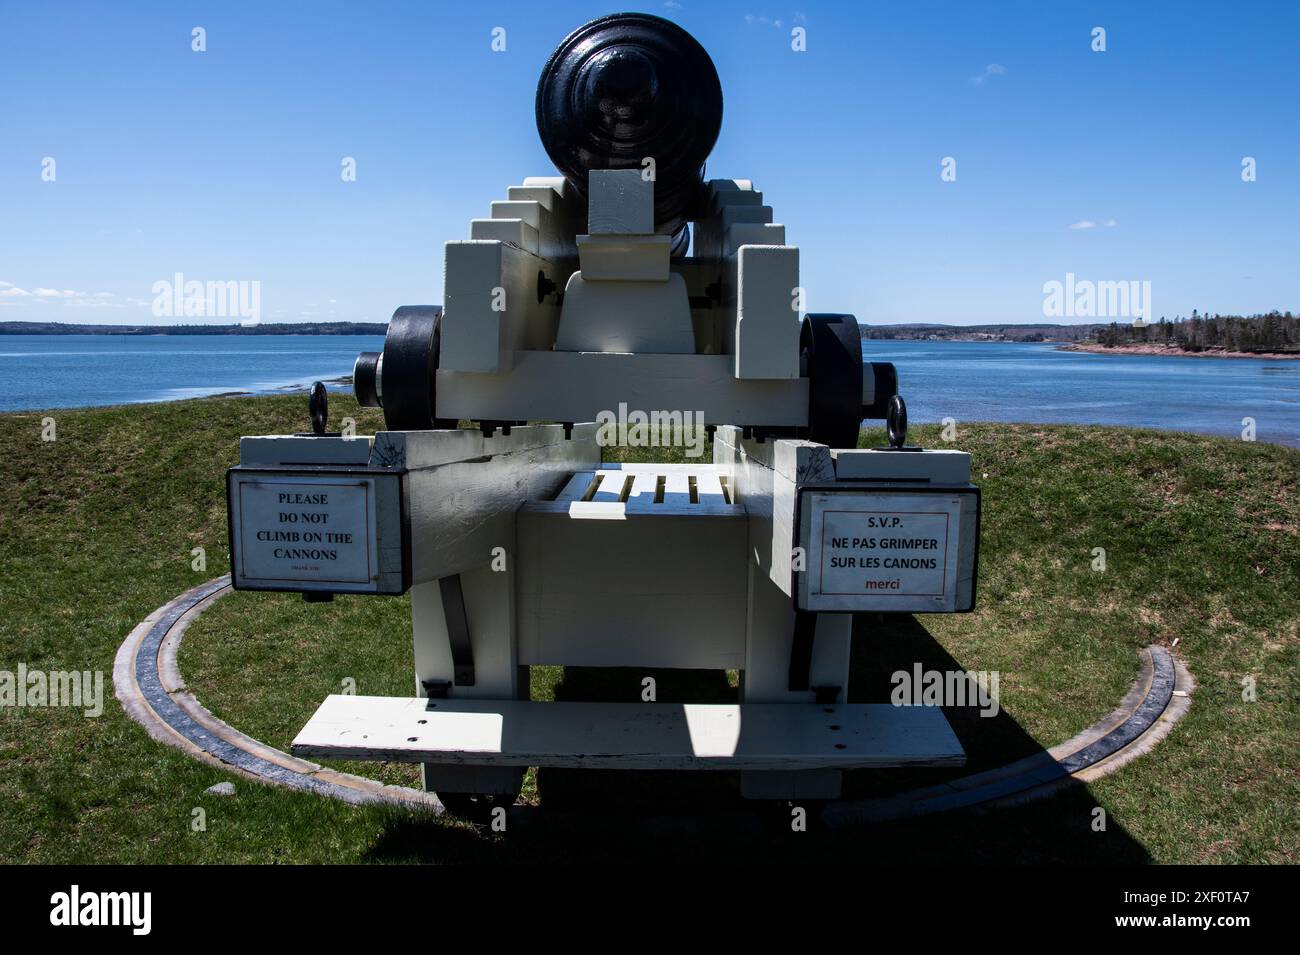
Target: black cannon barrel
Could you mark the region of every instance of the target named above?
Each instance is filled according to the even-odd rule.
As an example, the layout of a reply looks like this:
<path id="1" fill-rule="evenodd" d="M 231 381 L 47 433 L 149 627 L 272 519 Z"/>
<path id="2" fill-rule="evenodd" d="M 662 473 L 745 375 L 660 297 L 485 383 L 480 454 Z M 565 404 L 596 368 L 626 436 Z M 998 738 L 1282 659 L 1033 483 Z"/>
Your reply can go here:
<path id="1" fill-rule="evenodd" d="M 536 119 L 541 140 L 551 160 L 582 196 L 586 196 L 589 171 L 596 169 L 644 169 L 647 158 L 654 161 L 656 231 L 668 234 L 679 234 L 703 194 L 703 166 L 720 132 L 723 101 L 718 74 L 707 52 L 690 34 L 672 22 L 649 14 L 624 13 L 598 18 L 576 29 L 559 44 L 542 71 L 536 94 Z"/>

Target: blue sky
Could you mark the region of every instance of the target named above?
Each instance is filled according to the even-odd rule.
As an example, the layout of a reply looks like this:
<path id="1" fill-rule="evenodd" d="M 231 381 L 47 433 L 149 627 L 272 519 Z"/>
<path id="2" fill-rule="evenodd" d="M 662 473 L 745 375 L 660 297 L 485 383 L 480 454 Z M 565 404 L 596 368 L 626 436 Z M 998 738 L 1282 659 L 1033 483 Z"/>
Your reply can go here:
<path id="1" fill-rule="evenodd" d="M 1300 3 L 823 2 L 647 2 L 638 8 L 677 20 L 710 50 L 723 84 L 726 117 L 708 174 L 754 180 L 798 247 L 810 311 L 849 311 L 868 323 L 1043 321 L 1043 283 L 1066 278 L 1151 281 L 1154 315 L 1300 309 Z M 262 320 L 385 320 L 397 305 L 441 301 L 443 241 L 468 237 L 468 223 L 525 176 L 552 174 L 532 119 L 538 69 L 564 33 L 588 19 L 624 8 L 623 3 L 30 3 L 0 2 L 0 320 L 147 323 L 153 283 L 182 272 L 188 280 L 260 281 Z M 806 29 L 807 51 L 791 51 L 791 28 Z M 206 29 L 207 52 L 190 50 L 194 26 Z M 1106 53 L 1090 50 L 1095 26 L 1106 28 Z M 941 182 L 941 162 L 956 158 L 957 181 Z M 357 181 L 342 182 L 340 163 L 355 157 Z M 506 28 L 506 52 L 491 50 L 492 29 Z M 1255 157 L 1257 181 L 1242 182 L 1241 162 Z M 41 180 L 45 156 L 55 158 L 55 181 Z"/>

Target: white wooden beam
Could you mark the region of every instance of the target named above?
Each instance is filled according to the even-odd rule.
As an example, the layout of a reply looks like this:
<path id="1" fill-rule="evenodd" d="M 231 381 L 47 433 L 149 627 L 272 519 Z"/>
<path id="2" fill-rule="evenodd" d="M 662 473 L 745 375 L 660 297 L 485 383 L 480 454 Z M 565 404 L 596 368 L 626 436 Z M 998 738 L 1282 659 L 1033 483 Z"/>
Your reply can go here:
<path id="1" fill-rule="evenodd" d="M 328 697 L 292 743 L 295 756 L 483 765 L 684 770 L 791 770 L 842 769 L 911 765 L 962 765 L 965 754 L 939 707 L 896 707 L 889 704 L 684 704 L 550 703 L 501 700 L 436 700 L 432 709 L 421 699 L 336 695 Z"/>
<path id="2" fill-rule="evenodd" d="M 510 374 L 481 374 L 440 369 L 436 373 L 437 406 L 441 415 L 471 419 L 593 421 L 601 411 L 616 411 L 622 401 L 628 408 L 646 411 L 701 411 L 707 424 L 738 422 L 755 425 L 802 426 L 808 422 L 808 379 L 735 379 L 733 355 L 584 353 L 555 351 L 515 351 Z"/>
<path id="3" fill-rule="evenodd" d="M 499 432 L 488 438 L 476 430 L 446 430 L 407 432 L 381 432 L 375 435 L 372 465 L 407 469 L 412 580 L 416 583 L 433 580 L 489 563 L 494 547 L 513 545 L 515 512 L 524 501 L 552 496 L 578 471 L 595 469 L 600 453 L 595 441 L 595 424 L 576 424 L 567 440 L 560 425 L 515 427 L 508 436 Z"/>

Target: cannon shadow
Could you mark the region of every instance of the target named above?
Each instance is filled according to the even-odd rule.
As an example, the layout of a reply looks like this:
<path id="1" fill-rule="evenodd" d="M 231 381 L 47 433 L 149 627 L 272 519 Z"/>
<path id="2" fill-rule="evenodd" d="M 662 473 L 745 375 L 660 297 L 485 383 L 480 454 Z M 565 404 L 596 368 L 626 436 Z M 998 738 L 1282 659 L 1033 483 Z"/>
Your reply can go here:
<path id="1" fill-rule="evenodd" d="M 1152 861 L 1145 848 L 1113 817 L 1102 832 L 1093 829 L 1098 802 L 1085 784 L 1075 784 L 1044 798 L 1013 806 L 967 809 L 831 829 L 818 824 L 818 805 L 807 804 L 807 831 L 792 831 L 792 804 L 752 802 L 740 799 L 737 774 L 726 772 L 674 772 L 542 769 L 536 774 L 540 806 L 517 807 L 508 818 L 507 834 L 492 839 L 486 829 L 476 845 L 447 835 L 449 827 L 418 816 L 393 819 L 367 854 L 376 861 L 444 861 L 448 854 L 487 861 L 702 859 L 713 861 L 1143 864 Z M 974 705 L 944 707 L 944 712 L 967 753 L 966 767 L 859 770 L 845 773 L 844 798 L 850 800 L 887 796 L 1004 766 L 1046 750 L 1003 709 L 986 716 Z M 849 702 L 890 702 L 894 672 L 920 666 L 924 671 L 956 672 L 965 670 L 913 615 L 862 616 L 855 621 Z M 555 691 L 555 700 L 627 701 L 640 699 L 643 677 L 656 677 L 658 703 L 733 702 L 737 692 L 721 671 L 567 668 Z"/>

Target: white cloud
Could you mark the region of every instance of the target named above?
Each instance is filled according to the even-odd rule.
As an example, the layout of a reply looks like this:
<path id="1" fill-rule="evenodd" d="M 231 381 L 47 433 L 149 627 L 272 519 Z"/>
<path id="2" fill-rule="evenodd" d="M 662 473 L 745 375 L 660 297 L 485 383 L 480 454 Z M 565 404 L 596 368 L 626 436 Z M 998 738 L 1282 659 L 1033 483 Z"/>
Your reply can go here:
<path id="1" fill-rule="evenodd" d="M 1091 220 L 1085 219 L 1071 224 L 1068 228 L 1072 230 L 1083 230 L 1096 228 L 1097 223 Z"/>
<path id="2" fill-rule="evenodd" d="M 1103 223 L 1107 227 L 1114 227 L 1118 225 L 1117 220 L 1113 218 L 1109 218 Z"/>
<path id="3" fill-rule="evenodd" d="M 770 25 L 778 29 L 784 26 L 785 20 L 778 18 L 775 19 L 765 15 L 744 14 L 744 20 L 749 25 L 759 24 L 762 25 Z M 805 19 L 802 14 L 796 14 L 794 19 L 799 20 Z"/>
<path id="4" fill-rule="evenodd" d="M 65 305 L 69 307 L 88 308 L 125 308 L 125 304 L 109 302 L 101 299 L 94 299 L 83 298 L 65 301 Z"/>
<path id="5" fill-rule="evenodd" d="M 62 290 L 40 287 L 33 290 L 32 294 L 41 298 L 52 298 L 73 299 L 86 297 L 87 293 L 70 290 Z"/>
<path id="6" fill-rule="evenodd" d="M 976 85 L 982 85 L 989 77 L 1002 75 L 1007 72 L 1005 67 L 997 63 L 991 63 L 986 66 L 981 74 L 971 78 L 971 82 Z"/>
<path id="7" fill-rule="evenodd" d="M 0 283 L 0 297 L 15 299 L 19 298 L 30 299 L 35 303 L 44 305 L 50 302 L 61 302 L 66 305 L 72 305 L 106 307 L 125 307 L 109 302 L 117 296 L 110 291 L 100 291 L 95 293 L 46 287 L 37 287 L 29 291 L 5 281 Z M 135 304 L 149 304 L 138 300 L 128 300 Z"/>
<path id="8" fill-rule="evenodd" d="M 676 0 L 665 0 L 664 7 L 670 9 L 680 9 L 682 5 Z"/>

